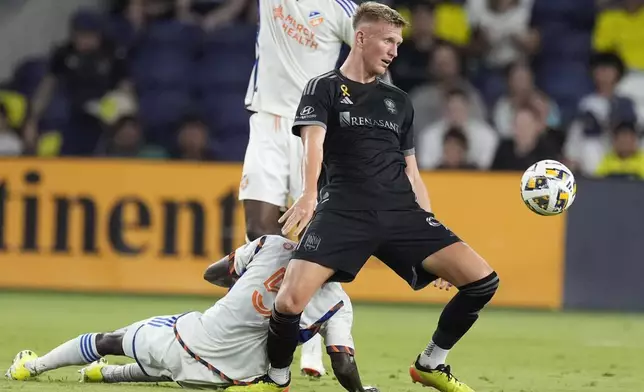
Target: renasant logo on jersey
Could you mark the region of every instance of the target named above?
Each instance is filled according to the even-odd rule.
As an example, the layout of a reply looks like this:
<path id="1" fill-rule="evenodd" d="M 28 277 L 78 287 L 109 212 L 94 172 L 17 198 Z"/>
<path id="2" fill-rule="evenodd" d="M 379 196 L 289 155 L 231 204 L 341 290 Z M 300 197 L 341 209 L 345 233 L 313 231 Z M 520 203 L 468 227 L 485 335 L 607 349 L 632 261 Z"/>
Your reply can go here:
<path id="1" fill-rule="evenodd" d="M 399 124 L 394 123 L 390 121 L 378 119 L 374 119 L 365 117 L 357 116 L 351 116 L 350 112 L 339 112 L 340 122 L 341 127 L 355 127 L 359 126 L 375 128 L 376 127 L 388 129 L 397 133 L 399 133 Z"/>

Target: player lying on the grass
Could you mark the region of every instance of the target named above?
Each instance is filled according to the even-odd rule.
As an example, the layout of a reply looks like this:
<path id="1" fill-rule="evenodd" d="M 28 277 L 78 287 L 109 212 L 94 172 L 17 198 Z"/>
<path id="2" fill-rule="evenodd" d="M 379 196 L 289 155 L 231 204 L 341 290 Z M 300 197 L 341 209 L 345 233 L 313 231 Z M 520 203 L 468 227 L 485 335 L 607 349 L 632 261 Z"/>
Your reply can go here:
<path id="1" fill-rule="evenodd" d="M 296 244 L 280 236 L 271 235 L 262 237 L 239 248 L 233 253 L 208 267 L 203 278 L 216 285 L 232 288 L 226 295 L 203 313 L 192 312 L 176 315 L 153 317 L 109 333 L 86 333 L 66 342 L 41 357 L 28 350 L 18 353 L 6 374 L 9 379 L 26 380 L 48 371 L 66 366 L 92 364 L 80 370 L 82 382 L 149 382 L 174 381 L 185 387 L 220 386 L 230 392 L 265 375 L 269 365 L 265 347 L 268 333 L 268 323 L 274 299 Z M 354 356 L 354 347 L 351 332 L 353 318 L 351 302 L 339 283 L 329 283 L 321 288 L 305 309 L 300 326 L 299 339 L 302 344 L 318 332 L 324 338 L 335 375 L 342 386 L 350 392 L 377 392 L 376 388 L 362 386 Z M 126 356 L 134 359 L 136 363 L 117 366 L 107 364 L 102 358 L 107 355 Z"/>

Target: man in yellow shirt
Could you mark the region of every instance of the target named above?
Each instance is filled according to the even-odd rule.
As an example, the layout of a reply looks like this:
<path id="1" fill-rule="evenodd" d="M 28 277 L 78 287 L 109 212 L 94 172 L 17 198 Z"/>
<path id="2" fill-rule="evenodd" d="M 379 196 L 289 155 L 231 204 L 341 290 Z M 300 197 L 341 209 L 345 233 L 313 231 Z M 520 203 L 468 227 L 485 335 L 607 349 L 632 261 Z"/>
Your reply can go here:
<path id="1" fill-rule="evenodd" d="M 624 60 L 628 69 L 644 70 L 644 0 L 624 0 L 622 7 L 603 11 L 599 14 L 593 35 L 593 49 L 600 52 L 609 51 L 613 51 L 620 55 Z"/>
<path id="2" fill-rule="evenodd" d="M 596 174 L 599 177 L 614 177 L 644 180 L 644 151 L 640 148 L 639 135 L 633 123 L 623 123 L 614 129 L 613 138 L 613 147 L 612 151 L 605 155 L 598 167 Z"/>

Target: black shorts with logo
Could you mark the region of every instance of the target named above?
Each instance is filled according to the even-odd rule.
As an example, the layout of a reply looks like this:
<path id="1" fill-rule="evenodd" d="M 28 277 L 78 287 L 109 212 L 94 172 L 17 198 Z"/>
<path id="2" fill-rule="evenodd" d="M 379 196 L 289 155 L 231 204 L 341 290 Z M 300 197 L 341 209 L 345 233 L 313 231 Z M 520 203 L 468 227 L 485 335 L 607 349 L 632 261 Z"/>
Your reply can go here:
<path id="1" fill-rule="evenodd" d="M 392 211 L 363 211 L 325 209 L 316 213 L 294 253 L 293 258 L 313 262 L 335 270 L 336 274 L 329 280 L 341 282 L 352 282 L 371 255 L 379 259 L 406 281 L 415 290 L 419 290 L 437 278 L 423 269 L 421 264 L 424 259 L 442 249 L 461 240 L 451 231 L 435 219 L 434 215 L 421 209 Z"/>

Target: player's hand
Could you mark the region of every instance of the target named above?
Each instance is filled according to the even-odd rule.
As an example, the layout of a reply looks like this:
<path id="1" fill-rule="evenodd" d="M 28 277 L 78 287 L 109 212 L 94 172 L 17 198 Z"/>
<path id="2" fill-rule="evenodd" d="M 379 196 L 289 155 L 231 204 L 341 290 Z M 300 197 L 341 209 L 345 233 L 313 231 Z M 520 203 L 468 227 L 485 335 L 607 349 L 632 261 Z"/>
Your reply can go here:
<path id="1" fill-rule="evenodd" d="M 453 288 L 453 285 L 449 282 L 441 278 L 439 278 L 434 281 L 434 286 L 442 290 L 444 289 L 447 291 L 449 291 L 452 286 Z"/>
<path id="2" fill-rule="evenodd" d="M 285 222 L 282 228 L 282 234 L 286 235 L 291 232 L 291 230 L 297 226 L 295 233 L 296 236 L 300 234 L 309 223 L 314 213 L 317 202 L 317 195 L 313 193 L 311 194 L 303 194 L 293 205 L 293 206 L 282 215 L 278 221 L 281 224 Z"/>

